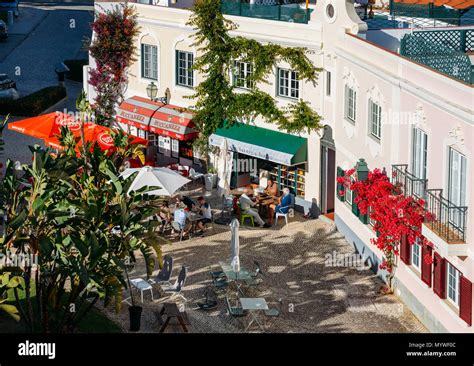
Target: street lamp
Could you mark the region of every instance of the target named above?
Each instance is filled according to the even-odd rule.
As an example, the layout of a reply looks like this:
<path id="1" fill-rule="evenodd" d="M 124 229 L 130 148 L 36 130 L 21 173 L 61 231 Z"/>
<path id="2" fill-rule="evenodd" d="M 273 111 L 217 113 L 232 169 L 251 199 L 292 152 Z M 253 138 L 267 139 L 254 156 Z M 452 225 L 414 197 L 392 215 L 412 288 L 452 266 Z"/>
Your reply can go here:
<path id="1" fill-rule="evenodd" d="M 361 158 L 360 158 L 355 167 L 357 175 L 358 180 L 361 181 L 365 181 L 368 177 L 369 169 L 365 159 Z"/>
<path id="2" fill-rule="evenodd" d="M 168 104 L 171 98 L 171 94 L 169 88 L 166 88 L 164 97 L 156 97 L 158 92 L 158 88 L 156 84 L 152 82 L 146 87 L 147 95 L 152 101 L 158 101 L 164 104 Z"/>

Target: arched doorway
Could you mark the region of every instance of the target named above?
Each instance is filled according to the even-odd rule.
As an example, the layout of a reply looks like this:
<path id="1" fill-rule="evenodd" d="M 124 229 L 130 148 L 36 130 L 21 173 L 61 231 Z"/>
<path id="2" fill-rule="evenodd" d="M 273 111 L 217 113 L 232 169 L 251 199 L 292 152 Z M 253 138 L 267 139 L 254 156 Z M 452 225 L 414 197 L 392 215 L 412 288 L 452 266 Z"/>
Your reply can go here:
<path id="1" fill-rule="evenodd" d="M 321 169 L 320 176 L 320 199 L 321 205 L 320 209 L 322 214 L 328 214 L 334 212 L 335 203 L 336 175 L 336 152 L 332 128 L 327 125 L 324 128 L 323 135 L 320 140 L 321 148 L 321 152 L 320 165 Z"/>

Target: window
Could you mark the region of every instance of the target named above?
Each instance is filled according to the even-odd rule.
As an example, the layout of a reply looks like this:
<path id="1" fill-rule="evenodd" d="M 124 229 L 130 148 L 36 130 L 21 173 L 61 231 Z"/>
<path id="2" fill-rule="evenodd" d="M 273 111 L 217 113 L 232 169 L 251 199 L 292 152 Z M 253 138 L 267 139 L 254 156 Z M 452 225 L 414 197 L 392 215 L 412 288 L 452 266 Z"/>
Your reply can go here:
<path id="1" fill-rule="evenodd" d="M 175 139 L 173 139 L 171 140 L 171 144 L 172 156 L 175 157 L 179 157 L 179 141 Z"/>
<path id="2" fill-rule="evenodd" d="M 176 51 L 176 81 L 177 85 L 188 87 L 194 87 L 194 78 L 192 66 L 193 66 L 193 54 L 190 52 Z"/>
<path id="3" fill-rule="evenodd" d="M 377 104 L 375 103 L 371 100 L 369 100 L 369 129 L 370 135 L 380 140 L 381 138 L 381 107 Z"/>
<path id="4" fill-rule="evenodd" d="M 412 171 L 416 178 L 422 179 L 426 179 L 427 175 L 426 168 L 427 170 L 427 134 L 419 128 L 414 128 L 413 131 L 412 154 Z M 419 197 L 423 197 L 423 186 L 420 184 L 415 184 L 414 189 L 414 194 Z"/>
<path id="5" fill-rule="evenodd" d="M 331 73 L 330 71 L 326 71 L 326 96 L 331 96 Z"/>
<path id="6" fill-rule="evenodd" d="M 450 148 L 449 153 L 449 200 L 451 205 L 460 206 L 466 206 L 466 169 L 467 161 L 466 157 L 454 149 Z M 449 221 L 457 227 L 464 225 L 462 211 L 458 210 L 450 210 L 449 217 Z"/>
<path id="7" fill-rule="evenodd" d="M 344 199 L 347 204 L 352 205 L 352 190 L 350 188 L 346 187 L 345 186 L 344 197 L 346 199 Z"/>
<path id="8" fill-rule="evenodd" d="M 356 99 L 357 95 L 356 91 L 352 88 L 346 85 L 345 88 L 345 117 L 353 122 L 355 122 L 356 118 Z"/>
<path id="9" fill-rule="evenodd" d="M 251 63 L 239 61 L 234 61 L 233 85 L 240 88 L 251 89 L 253 86 L 253 82 L 251 79 L 253 71 L 253 66 Z"/>
<path id="10" fill-rule="evenodd" d="M 152 45 L 144 44 L 141 45 L 142 57 L 142 77 L 153 80 L 158 80 L 158 66 L 157 47 Z"/>
<path id="11" fill-rule="evenodd" d="M 447 297 L 457 308 L 459 305 L 459 290 L 460 276 L 460 272 L 450 263 L 446 261 L 447 269 L 447 282 L 446 280 L 447 288 Z"/>
<path id="12" fill-rule="evenodd" d="M 157 135 L 153 133 L 149 133 L 148 136 L 149 145 L 152 146 L 158 146 L 158 135 Z"/>
<path id="13" fill-rule="evenodd" d="M 411 247 L 411 262 L 414 267 L 418 270 L 421 271 L 421 246 L 417 240 Z"/>
<path id="14" fill-rule="evenodd" d="M 146 131 L 141 129 L 138 129 L 138 137 L 141 138 L 145 139 L 147 138 L 146 133 Z"/>
<path id="15" fill-rule="evenodd" d="M 280 96 L 292 98 L 299 98 L 299 77 L 297 72 L 289 70 L 278 68 L 278 95 Z"/>

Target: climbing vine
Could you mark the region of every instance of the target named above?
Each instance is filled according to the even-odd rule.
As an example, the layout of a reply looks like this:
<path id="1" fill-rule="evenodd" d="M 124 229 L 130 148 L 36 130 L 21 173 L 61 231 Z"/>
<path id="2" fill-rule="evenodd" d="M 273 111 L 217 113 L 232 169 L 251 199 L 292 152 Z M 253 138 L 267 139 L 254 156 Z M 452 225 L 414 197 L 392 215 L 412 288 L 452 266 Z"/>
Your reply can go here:
<path id="1" fill-rule="evenodd" d="M 188 24 L 195 28 L 194 43 L 200 53 L 193 67 L 203 75 L 203 79 L 195 89 L 195 93 L 190 98 L 195 99 L 195 123 L 200 132 L 200 144 L 207 145 L 208 137 L 218 128 L 222 127 L 225 122 L 230 125 L 238 121 L 244 122 L 254 121 L 259 115 L 267 123 L 276 123 L 279 129 L 292 133 L 300 133 L 304 131 L 318 130 L 322 127 L 320 116 L 310 108 L 309 104 L 301 99 L 285 108 L 279 108 L 272 96 L 258 88 L 259 84 L 266 83 L 276 64 L 286 61 L 294 71 L 298 72 L 300 82 L 309 82 L 316 83 L 320 69 L 314 66 L 308 56 L 309 50 L 298 47 L 284 47 L 273 43 L 263 44 L 255 40 L 229 34 L 237 29 L 237 25 L 224 17 L 220 11 L 220 0 L 197 0 L 194 5 Z M 237 71 L 235 67 L 236 60 L 250 63 L 252 71 L 245 81 L 251 86 L 247 92 L 236 91 L 237 86 L 233 84 L 232 77 Z"/>
<path id="2" fill-rule="evenodd" d="M 114 113 L 114 109 L 123 99 L 124 91 L 127 84 L 127 68 L 136 60 L 135 55 L 135 46 L 134 41 L 139 32 L 135 9 L 125 3 L 113 7 L 112 9 L 96 14 L 96 18 L 92 25 L 92 29 L 94 33 L 94 38 L 92 43 L 89 48 L 91 56 L 95 59 L 96 67 L 90 71 L 90 84 L 95 88 L 96 96 L 91 106 L 95 116 L 95 122 L 104 125 L 109 125 Z"/>
<path id="3" fill-rule="evenodd" d="M 417 242 L 424 246 L 429 244 L 422 234 L 421 227 L 425 219 L 432 220 L 431 214 L 424 210 L 425 201 L 404 195 L 400 186 L 391 183 L 385 172 L 378 169 L 369 172 L 367 180 L 359 181 L 354 168 L 345 172 L 344 176 L 338 177 L 337 182 L 342 185 L 344 189 L 350 189 L 353 193 L 354 201 L 357 205 L 361 215 L 368 215 L 374 223 L 373 229 L 378 235 L 370 241 L 383 252 L 385 258 L 379 268 L 388 272 L 387 281 L 390 287 L 393 279 L 399 253 L 401 240 L 406 237 L 410 245 Z M 424 258 L 425 262 L 429 262 L 432 258 Z M 344 195 L 344 191 L 339 191 L 339 195 Z"/>

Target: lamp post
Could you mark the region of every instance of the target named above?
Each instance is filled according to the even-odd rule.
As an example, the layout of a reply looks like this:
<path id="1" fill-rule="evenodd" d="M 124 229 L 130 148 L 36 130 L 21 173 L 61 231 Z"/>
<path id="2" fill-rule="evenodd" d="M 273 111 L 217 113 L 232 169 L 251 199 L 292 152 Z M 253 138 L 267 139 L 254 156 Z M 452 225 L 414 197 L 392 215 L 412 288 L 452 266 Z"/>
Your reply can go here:
<path id="1" fill-rule="evenodd" d="M 157 85 L 153 82 L 152 82 L 146 87 L 147 96 L 151 99 L 149 100 L 161 102 L 163 104 L 168 104 L 171 98 L 171 93 L 169 89 L 170 88 L 166 88 L 164 97 L 157 97 L 158 89 Z"/>
<path id="2" fill-rule="evenodd" d="M 360 158 L 355 167 L 357 175 L 358 180 L 361 181 L 365 181 L 368 177 L 369 169 L 365 159 L 361 158 Z"/>

